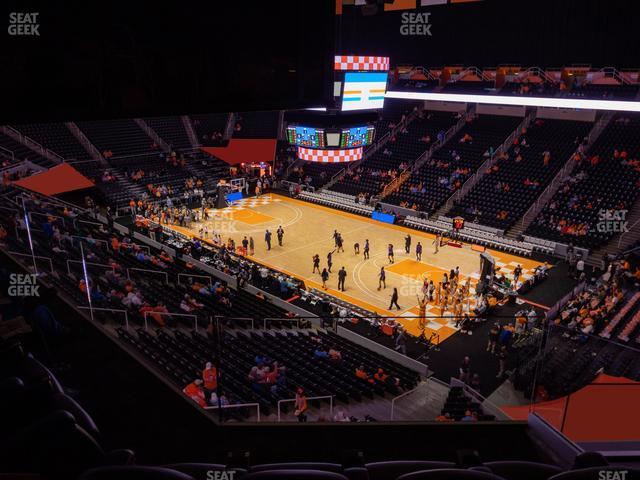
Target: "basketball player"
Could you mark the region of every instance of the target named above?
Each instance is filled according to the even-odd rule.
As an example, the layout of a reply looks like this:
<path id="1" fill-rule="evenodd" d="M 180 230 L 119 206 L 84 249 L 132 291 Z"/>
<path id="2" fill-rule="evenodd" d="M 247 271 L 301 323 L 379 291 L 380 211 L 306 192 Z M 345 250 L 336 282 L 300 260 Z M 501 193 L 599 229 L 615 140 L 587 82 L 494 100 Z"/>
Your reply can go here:
<path id="1" fill-rule="evenodd" d="M 315 254 L 313 257 L 313 269 L 312 273 L 316 273 L 316 269 L 318 273 L 322 273 L 320 271 L 319 264 L 320 266 L 320 258 L 318 254 Z"/>
<path id="2" fill-rule="evenodd" d="M 360 251 L 360 245 L 357 241 L 355 244 L 354 242 L 354 253 L 355 255 L 359 255 Z"/>
<path id="3" fill-rule="evenodd" d="M 338 233 L 338 234 L 335 240 L 336 242 L 337 252 L 341 252 L 340 251 L 344 252 L 343 244 L 343 240 L 341 234 Z"/>
<path id="4" fill-rule="evenodd" d="M 388 244 L 388 257 L 389 263 L 394 263 L 394 255 L 393 244 Z"/>
<path id="5" fill-rule="evenodd" d="M 437 233 L 435 238 L 433 242 L 433 245 L 435 245 L 435 249 L 434 254 L 437 254 L 439 250 L 440 243 L 441 237 L 439 233 Z"/>
<path id="6" fill-rule="evenodd" d="M 254 241 L 253 237 L 250 236 L 249 239 L 249 254 L 253 256 L 254 254 Z"/>
<path id="7" fill-rule="evenodd" d="M 417 261 L 421 261 L 422 251 L 422 246 L 420 242 L 418 242 L 416 246 L 416 259 Z"/>
<path id="8" fill-rule="evenodd" d="M 409 255 L 410 251 L 412 240 L 410 234 L 407 234 L 406 238 L 405 236 L 405 253 Z"/>
<path id="9" fill-rule="evenodd" d="M 423 296 L 422 301 L 418 295 L 417 297 L 419 313 L 418 318 L 418 324 L 421 331 L 423 331 L 426 325 L 426 306 L 428 302 L 426 296 Z"/>
<path id="10" fill-rule="evenodd" d="M 369 259 L 369 249 L 370 251 L 369 240 L 367 239 L 366 238 L 363 251 L 363 255 L 364 259 Z"/>
<path id="11" fill-rule="evenodd" d="M 327 258 L 328 272 L 331 273 L 332 261 L 332 256 L 335 251 L 335 249 L 333 250 L 327 254 Z"/>
<path id="12" fill-rule="evenodd" d="M 379 275 L 379 283 L 378 290 L 381 290 L 381 288 L 385 288 L 386 290 L 386 273 L 383 266 L 381 269 Z"/>
<path id="13" fill-rule="evenodd" d="M 321 274 L 322 281 L 322 285 L 325 290 L 327 289 L 326 282 L 328 281 L 329 277 L 329 273 L 326 268 L 324 268 Z"/>
<path id="14" fill-rule="evenodd" d="M 276 233 L 277 233 L 277 235 L 279 246 L 283 246 L 283 241 L 284 231 L 282 227 L 283 226 L 279 226 Z"/>
<path id="15" fill-rule="evenodd" d="M 336 247 L 337 249 L 338 243 L 338 238 L 339 234 L 337 230 L 334 230 L 333 236 L 334 242 L 334 247 Z"/>

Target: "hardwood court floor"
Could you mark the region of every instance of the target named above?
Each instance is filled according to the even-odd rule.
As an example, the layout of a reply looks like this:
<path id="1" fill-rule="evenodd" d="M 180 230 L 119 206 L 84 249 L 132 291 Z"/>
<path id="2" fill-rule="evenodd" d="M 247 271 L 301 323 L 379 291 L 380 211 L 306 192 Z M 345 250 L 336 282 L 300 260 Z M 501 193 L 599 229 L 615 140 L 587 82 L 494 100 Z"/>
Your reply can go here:
<path id="1" fill-rule="evenodd" d="M 317 253 L 321 259 L 321 269 L 326 266 L 327 253 L 334 250 L 333 230 L 339 230 L 344 240 L 344 252 L 334 252 L 332 273 L 327 284 L 329 293 L 359 306 L 386 316 L 397 316 L 410 334 L 419 335 L 418 320 L 414 317 L 418 314 L 416 295 L 422 296 L 422 282 L 425 277 L 432 278 L 436 286 L 445 272 L 459 265 L 462 281 L 471 276 L 472 291 L 477 281 L 480 264 L 479 253 L 466 244 L 461 248 L 443 246 L 435 255 L 432 234 L 383 223 L 364 217 L 275 194 L 266 194 L 259 198 L 244 199 L 227 208 L 210 212 L 211 218 L 206 223 L 210 238 L 213 231 L 219 232 L 225 242 L 231 236 L 239 247 L 244 236 L 253 237 L 255 244 L 254 260 L 303 280 L 309 287 L 322 288 L 319 273 L 313 273 L 312 256 Z M 531 259 L 511 255 L 498 251 L 488 250 L 499 266 L 510 278 L 517 263 L 523 267 L 523 279 L 528 278 L 540 263 Z M 444 312 L 445 318 L 429 318 L 425 335 L 437 332 L 441 342 L 457 331 L 450 312 Z M 337 272 L 343 265 L 347 271 L 346 292 L 337 291 Z M 394 287 L 398 288 L 400 310 L 389 311 L 390 298 Z M 378 290 L 378 273 L 383 265 L 387 273 L 385 289 Z M 191 229 L 171 226 L 184 234 L 196 235 L 203 224 L 194 224 Z M 427 305 L 427 317 L 440 317 L 442 311 L 437 306 Z M 280 224 L 285 231 L 283 246 L 279 246 L 275 232 Z M 362 249 L 366 238 L 370 243 L 370 260 L 363 259 Z M 266 228 L 272 232 L 272 248 L 268 252 L 264 238 Z M 395 263 L 390 264 L 387 258 L 387 247 L 390 242 L 394 247 Z M 419 241 L 423 246 L 422 262 L 415 260 L 415 246 Z M 405 254 L 404 238 L 409 233 L 412 238 L 411 254 Z M 354 254 L 354 245 L 357 241 L 360 245 L 360 255 Z M 472 297 L 465 309 L 473 308 L 476 300 Z"/>

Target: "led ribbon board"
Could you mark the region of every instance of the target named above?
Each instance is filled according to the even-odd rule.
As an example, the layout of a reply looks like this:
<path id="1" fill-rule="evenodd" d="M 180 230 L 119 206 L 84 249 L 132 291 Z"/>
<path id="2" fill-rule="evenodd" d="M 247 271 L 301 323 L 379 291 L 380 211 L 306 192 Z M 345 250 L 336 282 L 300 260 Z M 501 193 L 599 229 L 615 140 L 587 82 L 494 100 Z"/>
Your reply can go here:
<path id="1" fill-rule="evenodd" d="M 616 111 L 640 112 L 640 102 L 634 101 L 599 100 L 560 98 L 531 97 L 513 96 L 458 94 L 419 92 L 387 91 L 385 95 L 386 98 L 390 98 L 414 100 L 423 100 L 501 105 L 529 106 L 574 109 L 586 109 Z"/>
<path id="2" fill-rule="evenodd" d="M 361 147 L 349 149 L 333 150 L 325 150 L 313 149 L 302 147 L 298 147 L 297 152 L 299 158 L 303 160 L 322 163 L 346 163 L 355 161 L 361 159 L 363 154 L 363 148 Z"/>
<path id="3" fill-rule="evenodd" d="M 388 71 L 390 63 L 389 61 L 389 57 L 365 56 L 353 56 L 338 55 L 334 57 L 334 70 L 341 71 Z"/>

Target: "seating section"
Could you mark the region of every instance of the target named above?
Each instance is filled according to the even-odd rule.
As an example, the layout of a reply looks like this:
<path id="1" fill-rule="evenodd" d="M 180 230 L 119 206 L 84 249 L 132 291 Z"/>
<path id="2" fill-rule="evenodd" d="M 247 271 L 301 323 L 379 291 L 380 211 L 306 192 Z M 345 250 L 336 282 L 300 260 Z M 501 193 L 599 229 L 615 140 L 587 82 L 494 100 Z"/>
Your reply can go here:
<path id="1" fill-rule="evenodd" d="M 638 265 L 632 266 L 624 259 L 612 263 L 612 274 L 607 281 L 598 286 L 589 287 L 569 300 L 560 310 L 547 339 L 542 366 L 539 370 L 538 385 L 542 385 L 550 398 L 557 398 L 576 391 L 589 383 L 603 370 L 605 374 L 640 381 L 640 359 L 636 350 L 628 349 L 626 345 L 636 348 L 640 345 L 640 331 L 638 319 L 640 315 L 640 299 L 637 286 L 626 280 L 640 271 Z M 516 371 L 513 385 L 529 394 L 535 376 L 537 341 L 516 350 L 510 360 Z"/>
<path id="2" fill-rule="evenodd" d="M 0 154 L 6 158 L 8 163 L 11 161 L 14 163 L 18 163 L 22 161 L 27 160 L 42 166 L 47 167 L 53 166 L 55 163 L 45 158 L 28 147 L 18 142 L 11 137 L 0 132 Z"/>
<path id="3" fill-rule="evenodd" d="M 415 203 L 418 210 L 432 213 L 448 199 L 477 169 L 487 158 L 485 154 L 490 147 L 495 149 L 500 146 L 523 119 L 516 117 L 480 115 L 468 120 L 466 125 L 452 138 L 436 152 L 428 162 L 424 164 L 405 181 L 397 192 L 387 197 L 386 201 L 395 204 L 405 203 L 411 206 Z"/>
<path id="4" fill-rule="evenodd" d="M 352 195 L 358 195 L 362 193 L 376 194 L 381 192 L 382 188 L 430 148 L 431 144 L 435 143 L 439 132 L 447 131 L 457 120 L 454 114 L 447 112 L 434 112 L 426 111 L 419 113 L 416 118 L 390 138 L 386 144 L 360 165 L 346 173 L 345 177 L 332 186 L 331 190 Z"/>
<path id="5" fill-rule="evenodd" d="M 469 221 L 477 221 L 482 224 L 506 230 L 512 226 L 521 217 L 568 160 L 591 127 L 591 123 L 554 120 L 546 120 L 538 119 L 514 141 L 514 145 L 505 154 L 499 155 L 497 163 L 485 173 L 482 178 L 461 201 L 450 210 L 449 216 L 463 216 Z"/>
<path id="6" fill-rule="evenodd" d="M 469 81 L 461 80 L 459 81 L 447 83 L 444 87 L 442 91 L 445 93 L 477 93 L 481 94 L 494 89 L 495 87 L 495 81 Z"/>
<path id="7" fill-rule="evenodd" d="M 315 189 L 320 188 L 330 181 L 334 175 L 345 168 L 345 164 L 335 163 L 321 163 L 301 161 L 298 165 L 293 168 L 286 180 L 314 187 Z"/>
<path id="8" fill-rule="evenodd" d="M 278 111 L 262 111 L 260 112 L 240 112 L 236 114 L 236 123 L 233 134 L 233 138 L 252 139 L 273 139 L 277 138 L 279 113 Z"/>
<path id="9" fill-rule="evenodd" d="M 598 248 L 610 240 L 615 233 L 614 229 L 599 226 L 601 211 L 629 209 L 637 199 L 640 183 L 640 116 L 620 115 L 609 124 L 583 159 L 528 228 L 525 232 L 530 235 L 592 249 Z"/>
<path id="10" fill-rule="evenodd" d="M 106 158 L 115 157 L 130 156 L 149 153 L 155 150 L 152 139 L 137 125 L 133 119 L 122 119 L 118 120 L 91 121 L 77 122 L 80 129 L 103 155 L 107 153 Z"/>
<path id="11" fill-rule="evenodd" d="M 488 421 L 495 420 L 494 415 L 484 415 L 481 404 L 472 400 L 469 396 L 466 395 L 462 387 L 451 387 L 448 395 L 442 410 L 441 415 L 448 419 L 456 421 Z"/>
<path id="12" fill-rule="evenodd" d="M 361 401 L 365 398 L 373 399 L 374 395 L 397 394 L 398 389 L 412 389 L 416 383 L 418 375 L 331 332 L 277 331 L 238 333 L 224 336 L 221 353 L 223 359 L 224 369 L 221 386 L 230 404 L 259 403 L 262 416 L 274 413 L 278 399 L 293 399 L 297 388 L 302 387 L 307 397 L 332 396 L 342 402 Z M 172 333 L 160 331 L 155 335 L 139 328 L 136 335 L 119 328 L 118 334 L 123 340 L 131 344 L 159 365 L 181 388 L 200 376 L 204 364 L 216 358 L 215 345 L 205 337 L 194 332 L 189 334 L 177 330 Z M 277 362 L 278 368 L 286 367 L 281 374 L 284 378 L 274 389 L 249 382 L 247 376 L 256 363 L 255 357 L 259 355 L 266 358 L 269 366 Z M 382 368 L 390 375 L 399 379 L 399 385 L 370 383 L 354 376 L 355 369 L 363 364 L 370 373 Z M 314 352 L 320 344 L 328 348 L 335 346 L 343 352 L 343 360 L 337 363 L 327 359 L 314 359 Z M 249 409 L 229 414 L 245 416 L 250 413 Z"/>
<path id="13" fill-rule="evenodd" d="M 0 417 L 3 427 L 0 437 L 0 462 L 4 471 L 12 472 L 11 476 L 18 477 L 35 475 L 50 478 L 75 478 L 86 469 L 108 465 L 131 465 L 136 457 L 131 450 L 108 450 L 98 427 L 89 413 L 71 397 L 67 394 L 56 376 L 37 359 L 21 350 L 19 345 L 9 346 L 3 340 L 1 356 L 0 385 L 3 401 L 3 407 Z"/>
<path id="14" fill-rule="evenodd" d="M 89 154 L 63 123 L 51 123 L 47 124 L 32 124 L 16 125 L 15 128 L 24 135 L 29 137 L 36 141 L 45 147 L 60 155 L 67 160 L 85 160 L 91 158 Z"/>
<path id="15" fill-rule="evenodd" d="M 170 117 L 163 117 L 145 118 L 144 120 L 158 135 L 158 136 L 173 148 L 179 151 L 190 150 L 193 148 L 189 139 L 181 118 L 177 116 L 172 116 Z"/>
<path id="16" fill-rule="evenodd" d="M 229 113 L 220 113 L 218 114 L 195 114 L 190 116 L 193 127 L 199 140 L 202 145 L 216 145 L 221 141 L 226 129 L 229 116 Z"/>

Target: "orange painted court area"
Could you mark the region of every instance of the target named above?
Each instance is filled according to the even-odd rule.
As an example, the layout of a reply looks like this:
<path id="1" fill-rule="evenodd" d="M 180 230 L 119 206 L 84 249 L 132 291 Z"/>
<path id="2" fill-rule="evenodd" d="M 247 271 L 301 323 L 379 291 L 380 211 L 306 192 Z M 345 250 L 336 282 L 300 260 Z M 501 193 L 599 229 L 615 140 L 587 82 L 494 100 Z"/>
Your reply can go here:
<path id="1" fill-rule="evenodd" d="M 267 194 L 257 198 L 244 199 L 225 209 L 210 212 L 210 220 L 201 224 L 193 224 L 190 229 L 171 227 L 185 234 L 197 235 L 201 227 L 206 226 L 210 237 L 217 231 L 225 242 L 232 237 L 239 246 L 245 236 L 254 240 L 255 250 L 252 259 L 302 280 L 310 287 L 322 289 L 320 274 L 313 272 L 312 256 L 318 254 L 321 260 L 321 269 L 327 266 L 327 254 L 333 251 L 333 266 L 327 286 L 327 292 L 356 305 L 384 316 L 395 316 L 412 335 L 421 335 L 418 323 L 417 295 L 422 297 L 423 279 L 431 279 L 436 284 L 441 281 L 444 273 L 458 266 L 462 283 L 469 277 L 473 293 L 478 276 L 480 252 L 469 245 L 458 248 L 443 246 L 435 254 L 434 235 L 376 221 L 372 219 L 274 194 Z M 441 342 L 457 331 L 452 312 L 428 303 L 426 312 L 427 322 L 425 334 L 437 333 Z M 509 276 L 518 263 L 523 267 L 523 278 L 528 277 L 541 262 L 489 250 L 502 271 Z M 345 292 L 337 290 L 337 272 L 343 265 L 348 273 Z M 344 240 L 344 252 L 336 252 L 333 236 L 334 229 L 340 232 Z M 400 310 L 389 310 L 390 298 L 394 287 L 398 289 Z M 379 288 L 378 274 L 383 266 L 386 272 L 386 288 Z M 420 241 L 423 247 L 422 261 L 416 261 L 415 246 Z M 366 238 L 370 244 L 370 259 L 364 259 L 362 251 Z M 285 232 L 282 246 L 278 245 L 276 231 L 281 225 Z M 411 251 L 407 255 L 404 248 L 406 234 L 412 235 Z M 266 248 L 265 229 L 272 231 L 271 251 Z M 395 261 L 391 264 L 387 257 L 388 243 L 393 245 Z M 472 310 L 475 305 L 475 296 L 471 295 L 469 301 L 465 302 L 465 312 Z M 355 254 L 354 243 L 360 244 L 360 254 Z"/>

